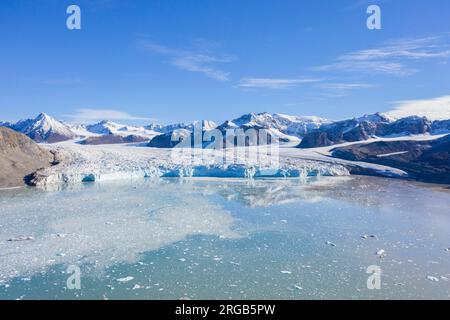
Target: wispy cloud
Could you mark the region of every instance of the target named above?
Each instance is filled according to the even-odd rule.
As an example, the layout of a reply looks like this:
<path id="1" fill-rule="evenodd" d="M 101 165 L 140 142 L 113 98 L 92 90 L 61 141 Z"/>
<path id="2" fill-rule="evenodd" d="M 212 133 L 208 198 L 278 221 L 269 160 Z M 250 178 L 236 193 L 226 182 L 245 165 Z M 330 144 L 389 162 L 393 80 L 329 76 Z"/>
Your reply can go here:
<path id="1" fill-rule="evenodd" d="M 374 85 L 363 83 L 327 83 L 320 85 L 321 88 L 333 90 L 346 90 L 363 89 L 372 88 L 375 86 Z"/>
<path id="2" fill-rule="evenodd" d="M 417 100 L 398 101 L 394 103 L 395 106 L 393 110 L 387 112 L 388 115 L 393 117 L 398 118 L 406 117 L 412 115 L 425 116 L 432 120 L 445 120 L 450 119 L 450 95 L 429 99 Z"/>
<path id="3" fill-rule="evenodd" d="M 450 38 L 449 34 L 440 34 L 442 35 L 428 37 L 404 39 L 390 41 L 379 47 L 347 53 L 339 57 L 332 63 L 314 68 L 316 71 L 331 71 L 335 70 L 340 71 L 379 74 L 386 74 L 400 76 L 404 76 L 412 74 L 419 71 L 410 65 L 410 62 L 435 59 L 446 59 L 450 57 Z"/>
<path id="4" fill-rule="evenodd" d="M 342 97 L 350 95 L 354 90 L 367 89 L 373 88 L 376 86 L 375 85 L 364 83 L 324 83 L 317 86 L 320 88 L 326 91 L 322 94 L 322 95 L 330 97 Z"/>
<path id="5" fill-rule="evenodd" d="M 240 81 L 238 86 L 243 89 L 257 88 L 264 89 L 284 89 L 301 85 L 305 84 L 316 83 L 322 81 L 321 79 L 311 78 L 295 78 L 291 79 L 287 78 L 242 78 Z"/>
<path id="6" fill-rule="evenodd" d="M 156 121 L 157 119 L 147 117 L 135 116 L 129 114 L 121 111 L 108 109 L 79 109 L 73 114 L 64 115 L 63 117 L 70 120 L 70 121 L 80 123 L 85 122 L 89 122 L 103 120 L 114 120 L 137 121 Z"/>
<path id="7" fill-rule="evenodd" d="M 211 52 L 212 45 L 206 46 L 204 40 L 200 41 L 196 41 L 198 45 L 201 41 L 201 48 L 197 48 L 196 50 L 186 50 L 168 47 L 149 40 L 145 38 L 141 38 L 139 42 L 142 47 L 148 51 L 168 57 L 171 65 L 182 70 L 193 72 L 200 73 L 210 78 L 221 81 L 230 81 L 230 73 L 222 70 L 217 67 L 217 64 L 228 63 L 236 60 L 233 56 L 221 54 L 218 54 Z"/>

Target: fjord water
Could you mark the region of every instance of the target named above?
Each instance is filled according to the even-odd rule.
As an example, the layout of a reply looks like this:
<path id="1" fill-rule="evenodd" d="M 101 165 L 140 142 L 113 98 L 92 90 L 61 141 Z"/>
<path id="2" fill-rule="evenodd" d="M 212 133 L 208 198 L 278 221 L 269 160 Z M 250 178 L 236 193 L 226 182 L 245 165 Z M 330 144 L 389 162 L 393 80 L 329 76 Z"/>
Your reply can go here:
<path id="1" fill-rule="evenodd" d="M 441 187 L 397 180 L 363 177 L 333 177 L 302 180 L 238 180 L 192 179 L 142 180 L 116 183 L 92 183 L 63 187 L 54 190 L 24 189 L 0 191 L 0 299 L 6 299 L 244 299 L 369 299 L 416 299 L 421 298 L 446 299 L 450 297 L 450 214 L 450 190 Z M 381 290 L 368 290 L 366 269 L 372 265 L 381 267 Z M 69 266 L 79 266 L 81 289 L 69 290 L 67 284 Z M 382 249 L 386 255 L 377 255 Z"/>

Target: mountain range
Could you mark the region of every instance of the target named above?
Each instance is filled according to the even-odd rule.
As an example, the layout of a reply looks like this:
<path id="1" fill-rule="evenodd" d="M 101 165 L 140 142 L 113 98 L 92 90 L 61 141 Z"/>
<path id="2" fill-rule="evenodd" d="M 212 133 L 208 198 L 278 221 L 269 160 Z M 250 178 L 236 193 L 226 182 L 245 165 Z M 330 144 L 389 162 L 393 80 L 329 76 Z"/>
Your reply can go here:
<path id="1" fill-rule="evenodd" d="M 106 120 L 94 124 L 82 125 L 72 125 L 60 121 L 42 112 L 34 119 L 21 120 L 16 123 L 0 122 L 0 126 L 7 127 L 24 134 L 37 142 L 52 143 L 77 139 L 82 144 L 109 144 L 147 142 L 149 147 L 170 148 L 192 135 L 195 126 L 200 126 L 204 133 L 216 128 L 224 134 L 230 130 L 245 129 L 266 130 L 271 138 L 275 138 L 281 142 L 302 148 L 310 148 L 328 146 L 348 142 L 364 141 L 374 137 L 390 137 L 423 134 L 439 134 L 450 133 L 450 120 L 431 121 L 424 117 L 412 116 L 400 119 L 394 119 L 381 113 L 377 113 L 356 118 L 339 121 L 332 121 L 317 117 L 302 117 L 273 113 L 250 113 L 234 119 L 226 121 L 219 125 L 209 120 L 198 121 L 191 123 L 181 123 L 165 125 L 153 124 L 146 126 L 132 126 L 120 124 Z"/>
<path id="2" fill-rule="evenodd" d="M 426 134 L 441 134 L 450 133 L 450 120 L 438 121 L 431 121 L 425 117 L 411 116 L 399 119 L 393 119 L 379 113 L 376 114 L 347 120 L 339 121 L 324 125 L 317 129 L 312 131 L 305 135 L 298 147 L 301 148 L 312 148 L 328 146 L 349 142 L 353 142 L 362 141 L 377 137 L 393 137 Z"/>

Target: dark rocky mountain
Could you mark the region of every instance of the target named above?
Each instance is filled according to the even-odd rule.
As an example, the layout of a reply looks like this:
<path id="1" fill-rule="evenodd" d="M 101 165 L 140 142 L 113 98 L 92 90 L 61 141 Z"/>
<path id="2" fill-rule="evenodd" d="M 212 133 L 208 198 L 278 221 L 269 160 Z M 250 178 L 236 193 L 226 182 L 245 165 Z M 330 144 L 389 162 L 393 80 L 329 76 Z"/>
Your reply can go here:
<path id="1" fill-rule="evenodd" d="M 414 135 L 421 134 L 430 133 L 431 131 L 432 122 L 425 117 L 412 116 L 400 119 L 390 124 L 379 129 L 374 135 L 381 136 L 388 136 L 397 135 L 401 136 L 406 135 Z"/>
<path id="2" fill-rule="evenodd" d="M 335 122 L 330 124 L 324 125 L 306 135 L 298 147 L 303 148 L 309 148 L 329 146 L 341 143 L 363 141 L 373 137 L 401 136 L 431 133 L 433 123 L 425 117 L 412 116 L 394 121 L 380 114 L 376 114 L 370 116 Z M 445 128 L 445 123 L 440 126 Z"/>
<path id="3" fill-rule="evenodd" d="M 149 147 L 160 148 L 173 148 L 177 146 L 182 147 L 188 147 L 189 143 L 185 139 L 191 139 L 190 144 L 192 147 L 195 141 L 194 132 L 199 135 L 200 139 L 200 144 L 203 144 L 201 140 L 205 132 L 211 131 L 218 126 L 213 122 L 208 120 L 203 120 L 199 121 L 196 121 L 190 124 L 184 124 L 184 123 L 165 126 L 152 125 L 152 126 L 146 128 L 163 133 L 152 138 L 148 145 Z M 188 145 L 183 145 L 183 143 L 188 143 Z"/>
<path id="4" fill-rule="evenodd" d="M 0 121 L 0 127 L 5 127 L 9 128 L 13 125 L 9 122 Z"/>
<path id="5" fill-rule="evenodd" d="M 137 143 L 141 142 L 145 142 L 149 140 L 149 139 L 141 136 L 133 135 L 123 136 L 111 134 L 107 134 L 107 135 L 96 136 L 92 136 L 85 139 L 79 142 L 80 144 L 85 145 L 93 145 L 114 144 Z"/>
<path id="6" fill-rule="evenodd" d="M 177 129 L 171 132 L 162 134 L 155 137 L 149 142 L 148 146 L 156 148 L 174 148 L 175 146 L 180 145 L 187 139 L 192 138 L 193 132 L 189 130 L 185 129 Z"/>
<path id="7" fill-rule="evenodd" d="M 437 120 L 432 123 L 432 127 L 431 130 L 433 134 L 445 134 L 450 132 L 450 120 Z"/>
<path id="8" fill-rule="evenodd" d="M 215 123 L 207 120 L 200 121 L 196 121 L 189 125 L 187 125 L 183 128 L 179 128 L 163 134 L 159 135 L 155 137 L 148 143 L 148 147 L 163 148 L 186 147 L 192 146 L 196 143 L 203 146 L 203 137 L 206 132 L 210 132 L 211 130 L 216 129 Z M 190 138 L 190 141 L 186 140 Z"/>
<path id="9" fill-rule="evenodd" d="M 354 161 L 361 161 L 379 164 L 393 167 L 401 169 L 409 173 L 411 177 L 425 182 L 444 183 L 450 183 L 450 134 L 439 139 L 423 141 L 406 140 L 392 141 L 381 141 L 365 144 L 356 144 L 348 146 L 335 148 L 332 152 L 333 157 Z"/>
<path id="10" fill-rule="evenodd" d="M 53 154 L 40 147 L 32 140 L 26 136 L 11 129 L 4 127 L 0 127 L 0 188 L 20 186 L 24 184 L 24 177 L 36 171 L 36 170 L 50 166 L 54 159 Z"/>

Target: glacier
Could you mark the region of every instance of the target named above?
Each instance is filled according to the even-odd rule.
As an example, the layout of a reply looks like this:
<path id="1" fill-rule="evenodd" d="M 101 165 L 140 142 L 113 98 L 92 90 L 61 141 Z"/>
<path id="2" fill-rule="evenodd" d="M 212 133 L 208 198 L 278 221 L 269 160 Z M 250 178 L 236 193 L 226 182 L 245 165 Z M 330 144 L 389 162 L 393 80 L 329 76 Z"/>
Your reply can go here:
<path id="1" fill-rule="evenodd" d="M 272 161 L 267 161 L 251 163 L 244 159 L 238 159 L 233 163 L 223 163 L 218 155 L 209 153 L 208 156 L 192 156 L 181 157 L 171 149 L 141 147 L 137 144 L 123 145 L 108 145 L 84 146 L 69 141 L 45 146 L 57 155 L 59 165 L 37 171 L 29 183 L 41 187 L 74 183 L 109 181 L 131 179 L 174 177 L 184 178 L 199 177 L 222 178 L 244 178 L 248 179 L 261 178 L 304 178 L 314 176 L 349 176 L 353 167 L 358 167 L 375 175 L 394 176 L 406 176 L 405 172 L 392 168 L 373 164 L 353 162 L 329 157 L 325 154 L 309 150 L 303 150 L 291 148 L 281 148 L 278 157 Z"/>

